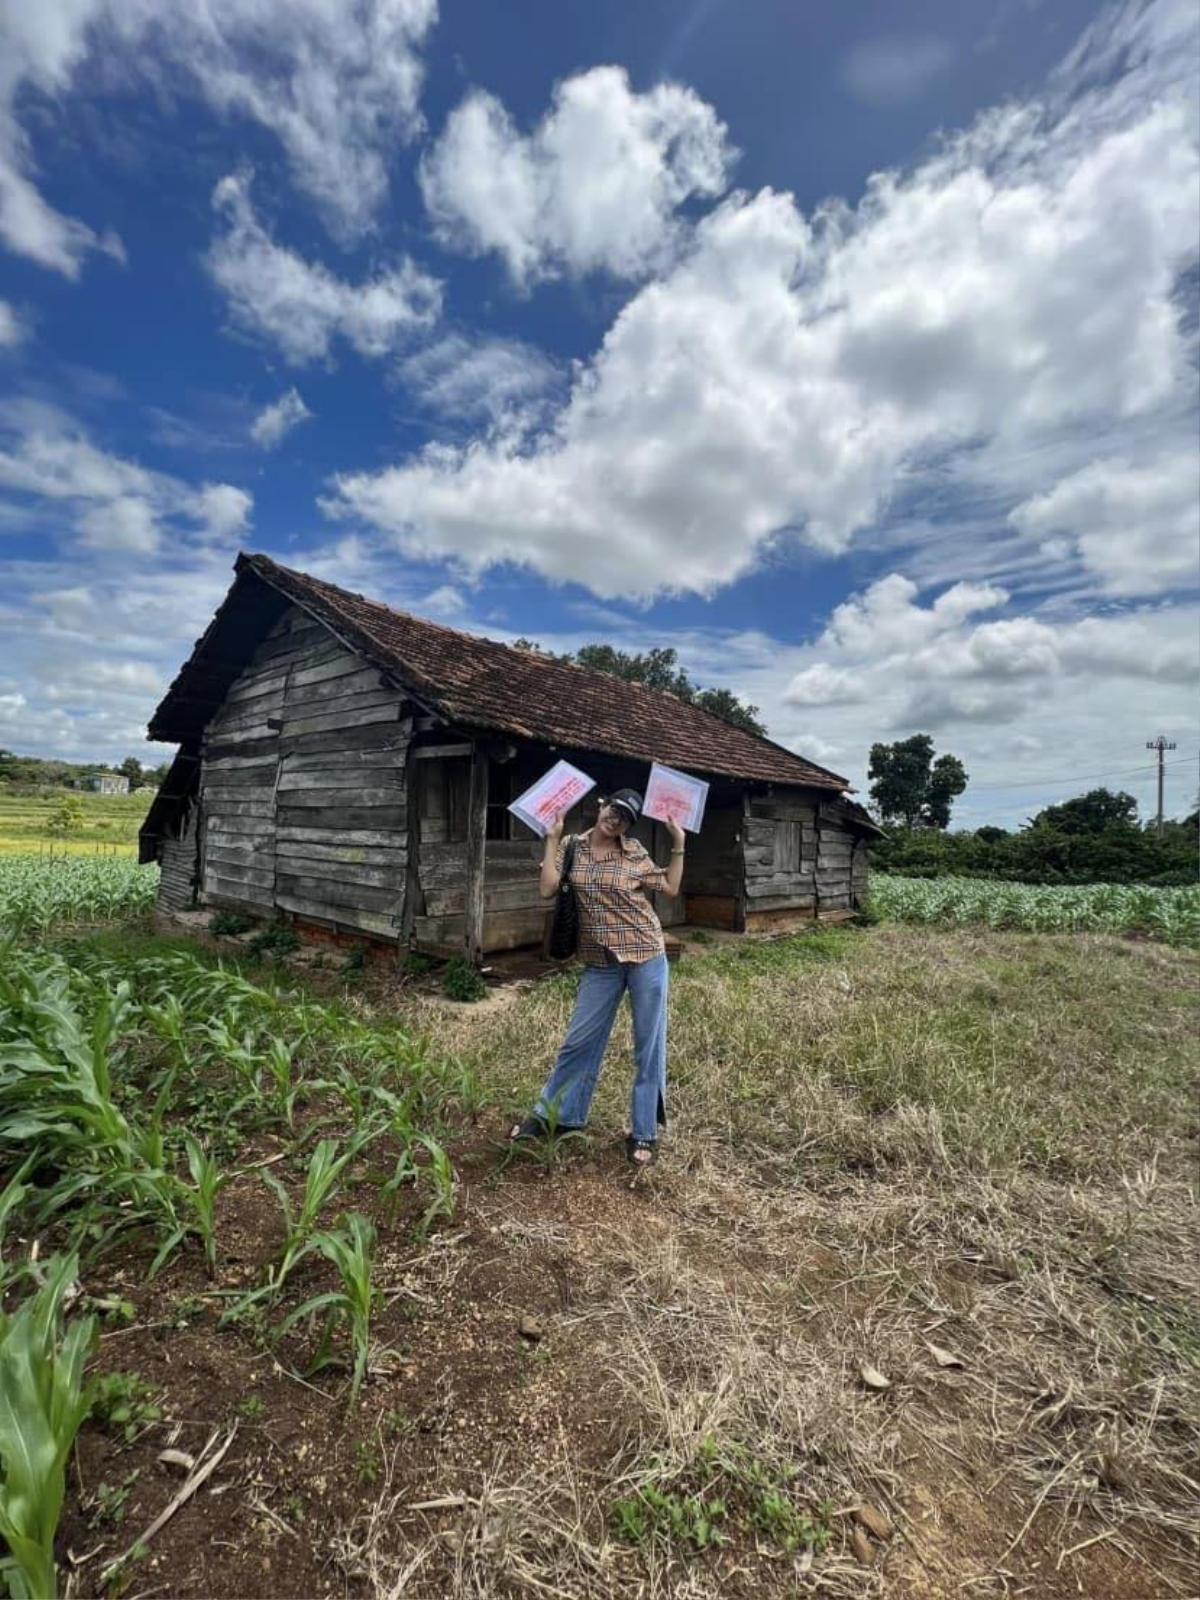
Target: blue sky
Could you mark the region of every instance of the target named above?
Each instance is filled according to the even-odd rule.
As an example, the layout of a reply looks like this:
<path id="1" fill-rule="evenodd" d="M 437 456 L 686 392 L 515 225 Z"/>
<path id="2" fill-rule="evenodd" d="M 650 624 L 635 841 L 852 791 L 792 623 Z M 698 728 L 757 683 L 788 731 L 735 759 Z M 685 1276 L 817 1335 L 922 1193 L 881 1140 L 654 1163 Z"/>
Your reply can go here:
<path id="1" fill-rule="evenodd" d="M 1111 781 L 1152 805 L 1151 736 L 1174 737 L 1167 809 L 1190 809 L 1197 783 L 1197 273 L 1199 28 L 1190 3 L 907 3 L 510 4 L 407 0 L 68 0 L 37 8 L 0 0 L 0 745 L 80 759 L 160 754 L 142 741 L 149 713 L 226 588 L 235 551 L 247 547 L 460 628 L 567 648 L 601 637 L 630 649 L 671 643 L 699 681 L 728 684 L 761 707 L 773 736 L 864 785 L 869 744 L 927 730 L 973 775 L 955 819 L 1013 823 L 1081 786 Z"/>

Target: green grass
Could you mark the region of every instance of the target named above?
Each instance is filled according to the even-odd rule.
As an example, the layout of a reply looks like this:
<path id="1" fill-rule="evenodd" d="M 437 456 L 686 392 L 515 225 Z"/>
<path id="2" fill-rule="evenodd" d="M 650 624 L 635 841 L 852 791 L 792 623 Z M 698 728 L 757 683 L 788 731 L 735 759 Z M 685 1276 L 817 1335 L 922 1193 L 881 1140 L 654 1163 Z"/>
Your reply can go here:
<path id="1" fill-rule="evenodd" d="M 54 850 L 58 853 L 135 855 L 138 832 L 153 798 L 154 791 L 146 788 L 127 795 L 103 795 L 64 789 L 47 790 L 34 795 L 15 793 L 6 785 L 0 785 L 0 855 Z M 62 839 L 48 828 L 50 819 L 66 794 L 80 799 L 83 810 L 83 826 Z"/>

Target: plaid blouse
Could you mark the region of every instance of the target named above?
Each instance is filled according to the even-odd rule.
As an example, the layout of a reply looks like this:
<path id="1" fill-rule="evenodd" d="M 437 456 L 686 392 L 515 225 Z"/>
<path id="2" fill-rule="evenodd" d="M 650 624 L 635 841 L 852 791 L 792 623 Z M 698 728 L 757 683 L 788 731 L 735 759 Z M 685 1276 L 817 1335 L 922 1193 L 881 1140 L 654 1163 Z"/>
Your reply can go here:
<path id="1" fill-rule="evenodd" d="M 656 865 L 646 848 L 636 839 L 621 838 L 612 854 L 594 855 L 588 834 L 578 835 L 570 880 L 578 902 L 580 930 L 579 954 L 586 965 L 607 965 L 611 961 L 641 963 L 665 952 L 662 928 L 647 895 L 666 887 L 667 869 Z M 556 866 L 561 877 L 567 840 L 559 845 Z"/>

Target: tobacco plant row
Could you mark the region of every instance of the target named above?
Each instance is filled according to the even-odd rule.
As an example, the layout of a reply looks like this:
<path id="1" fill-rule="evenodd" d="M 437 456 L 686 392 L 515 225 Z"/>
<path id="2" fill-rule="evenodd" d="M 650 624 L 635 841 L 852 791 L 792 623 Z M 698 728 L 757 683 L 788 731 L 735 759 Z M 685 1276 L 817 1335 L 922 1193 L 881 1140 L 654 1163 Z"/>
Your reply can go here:
<path id="1" fill-rule="evenodd" d="M 870 907 L 883 920 L 921 924 L 976 923 L 999 929 L 1046 932 L 1141 933 L 1177 945 L 1200 943 L 1200 886 L 1165 888 L 1105 884 L 1059 887 L 962 878 L 913 879 L 875 873 L 870 884 Z"/>

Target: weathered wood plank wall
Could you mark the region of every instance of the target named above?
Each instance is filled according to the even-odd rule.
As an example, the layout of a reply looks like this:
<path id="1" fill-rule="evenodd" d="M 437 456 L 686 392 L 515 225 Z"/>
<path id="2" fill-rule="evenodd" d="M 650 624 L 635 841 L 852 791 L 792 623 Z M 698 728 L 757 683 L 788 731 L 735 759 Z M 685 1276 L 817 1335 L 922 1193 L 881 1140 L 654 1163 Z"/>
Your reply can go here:
<path id="1" fill-rule="evenodd" d="M 287 610 L 233 685 L 207 730 L 202 751 L 201 799 L 204 823 L 202 895 L 205 902 L 238 905 L 262 915 L 280 909 L 379 936 L 396 938 L 400 927 L 407 856 L 405 768 L 412 721 L 403 694 L 298 608 Z"/>
<path id="2" fill-rule="evenodd" d="M 177 911 L 190 910 L 195 904 L 197 888 L 197 855 L 199 807 L 191 803 L 186 810 L 179 836 L 164 838 L 160 848 L 160 875 L 157 899 L 158 905 L 166 910 Z"/>
<path id="3" fill-rule="evenodd" d="M 751 799 L 749 815 L 744 819 L 742 850 L 747 928 L 778 921 L 777 913 L 793 913 L 811 917 L 851 911 L 866 887 L 866 851 L 830 805 L 803 790 L 779 790 L 769 797 Z"/>

